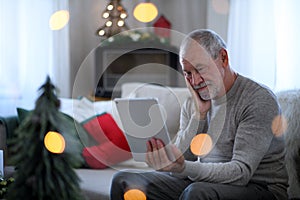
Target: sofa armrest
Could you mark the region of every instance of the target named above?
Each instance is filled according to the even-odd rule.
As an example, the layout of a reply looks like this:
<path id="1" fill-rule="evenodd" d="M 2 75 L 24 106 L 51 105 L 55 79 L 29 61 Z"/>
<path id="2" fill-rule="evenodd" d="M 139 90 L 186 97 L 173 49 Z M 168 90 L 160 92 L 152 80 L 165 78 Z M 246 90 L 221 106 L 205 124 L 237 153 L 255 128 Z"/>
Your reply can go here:
<path id="1" fill-rule="evenodd" d="M 0 117 L 0 149 L 3 150 L 4 150 L 4 161 L 6 165 L 7 163 L 7 159 L 9 154 L 7 146 L 7 139 L 8 139 L 12 138 L 14 131 L 17 127 L 19 124 L 18 117 L 16 116 L 12 116 L 10 117 Z"/>
<path id="2" fill-rule="evenodd" d="M 19 125 L 19 121 L 17 116 L 12 116 L 8 117 L 0 117 L 0 125 L 3 126 L 4 126 L 6 135 L 7 138 L 11 138 L 13 135 L 14 131 L 17 127 Z"/>

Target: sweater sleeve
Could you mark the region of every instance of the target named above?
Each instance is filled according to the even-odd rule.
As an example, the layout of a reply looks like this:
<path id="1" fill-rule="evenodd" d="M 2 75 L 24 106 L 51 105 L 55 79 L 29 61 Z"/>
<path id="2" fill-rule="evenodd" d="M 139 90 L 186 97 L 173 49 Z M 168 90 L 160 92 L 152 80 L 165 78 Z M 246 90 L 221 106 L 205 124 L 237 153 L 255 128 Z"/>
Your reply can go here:
<path id="1" fill-rule="evenodd" d="M 237 128 L 235 129 L 229 128 L 224 130 L 235 131 L 235 135 L 232 148 L 232 158 L 225 162 L 213 160 L 213 162 L 205 161 L 206 162 L 196 161 L 185 161 L 186 166 L 183 172 L 177 175 L 181 177 L 187 177 L 194 181 L 202 181 L 238 185 L 246 185 L 252 177 L 265 156 L 274 137 L 271 127 L 273 119 L 279 112 L 279 108 L 277 102 L 269 96 L 259 95 L 246 105 L 237 123 Z M 239 112 L 235 109 L 243 109 L 241 108 L 236 108 L 232 111 Z M 225 135 L 229 133 L 221 133 Z"/>
<path id="2" fill-rule="evenodd" d="M 200 133 L 206 132 L 207 130 L 207 121 L 205 120 L 200 120 L 196 119 L 194 111 L 193 100 L 189 97 L 186 102 L 184 104 L 181 111 L 180 127 L 177 136 L 175 143 L 175 144 L 183 153 L 186 160 L 194 160 L 197 158 L 191 153 L 190 148 L 190 143 L 194 136 Z"/>

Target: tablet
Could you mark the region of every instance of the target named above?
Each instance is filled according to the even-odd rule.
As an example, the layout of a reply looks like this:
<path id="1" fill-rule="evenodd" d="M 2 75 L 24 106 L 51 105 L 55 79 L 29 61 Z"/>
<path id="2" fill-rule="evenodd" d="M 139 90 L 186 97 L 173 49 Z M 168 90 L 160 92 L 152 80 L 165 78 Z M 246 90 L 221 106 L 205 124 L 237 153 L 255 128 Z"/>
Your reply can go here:
<path id="1" fill-rule="evenodd" d="M 175 161 L 175 157 L 172 153 L 170 144 L 171 144 L 170 136 L 169 135 L 166 124 L 166 118 L 163 111 L 163 107 L 159 104 L 157 99 L 153 98 L 117 98 L 113 100 L 115 101 L 117 110 L 119 114 L 121 123 L 132 154 L 135 161 L 145 162 L 145 160 L 147 149 L 146 142 L 152 138 L 161 139 L 165 145 L 166 151 L 168 156 L 171 161 Z"/>

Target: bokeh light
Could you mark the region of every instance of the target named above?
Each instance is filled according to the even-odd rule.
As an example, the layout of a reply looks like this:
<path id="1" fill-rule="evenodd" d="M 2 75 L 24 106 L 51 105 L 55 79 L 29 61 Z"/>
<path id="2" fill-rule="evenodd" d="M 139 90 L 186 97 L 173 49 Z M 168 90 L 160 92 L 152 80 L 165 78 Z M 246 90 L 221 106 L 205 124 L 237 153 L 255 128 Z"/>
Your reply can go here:
<path id="1" fill-rule="evenodd" d="M 65 10 L 61 10 L 56 12 L 50 17 L 49 23 L 50 29 L 53 30 L 59 30 L 63 28 L 68 24 L 70 16 L 69 15 L 69 11 Z"/>
<path id="2" fill-rule="evenodd" d="M 101 36 L 105 35 L 105 31 L 103 30 L 101 30 L 97 33 Z"/>
<path id="3" fill-rule="evenodd" d="M 45 136 L 44 140 L 44 144 L 47 150 L 53 153 L 59 154 L 63 152 L 65 148 L 65 140 L 63 136 L 60 133 L 52 131 L 49 131 Z"/>
<path id="4" fill-rule="evenodd" d="M 109 17 L 109 13 L 108 12 L 104 12 L 102 16 L 103 18 L 107 19 Z"/>
<path id="5" fill-rule="evenodd" d="M 107 10 L 111 10 L 109 11 L 113 10 L 114 6 L 111 4 L 110 3 L 107 7 Z"/>
<path id="6" fill-rule="evenodd" d="M 124 200 L 145 200 L 147 199 L 145 193 L 138 189 L 131 189 L 127 191 L 124 195 Z"/>
<path id="7" fill-rule="evenodd" d="M 113 23 L 111 22 L 113 21 L 107 21 L 106 24 L 107 27 L 111 27 Z"/>
<path id="8" fill-rule="evenodd" d="M 125 22 L 123 20 L 119 20 L 117 23 L 118 26 L 120 27 L 124 26 Z"/>
<path id="9" fill-rule="evenodd" d="M 207 154 L 211 151 L 212 147 L 212 140 L 210 136 L 207 134 L 203 133 L 195 136 L 192 140 L 190 145 L 190 149 L 193 154 L 199 156 L 203 156 Z"/>
<path id="10" fill-rule="evenodd" d="M 212 6 L 214 10 L 216 13 L 225 15 L 228 14 L 229 10 L 229 1 L 227 0 L 212 0 Z"/>
<path id="11" fill-rule="evenodd" d="M 273 119 L 272 124 L 272 128 L 271 126 L 273 134 L 277 137 L 279 137 L 283 135 L 287 129 L 288 125 L 288 123 L 286 119 L 283 115 L 278 115 Z"/>
<path id="12" fill-rule="evenodd" d="M 156 7 L 153 3 L 149 2 L 144 2 L 146 3 L 141 3 L 137 5 L 134 9 L 133 14 L 134 16 L 138 21 L 146 23 L 150 22 L 156 18 L 158 14 L 158 11 Z"/>

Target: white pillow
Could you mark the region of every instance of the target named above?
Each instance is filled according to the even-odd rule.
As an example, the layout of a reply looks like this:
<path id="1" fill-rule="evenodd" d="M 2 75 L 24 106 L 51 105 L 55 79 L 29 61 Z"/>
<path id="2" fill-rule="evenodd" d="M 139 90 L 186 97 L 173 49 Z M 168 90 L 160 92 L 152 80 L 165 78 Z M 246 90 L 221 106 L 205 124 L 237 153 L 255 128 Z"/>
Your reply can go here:
<path id="1" fill-rule="evenodd" d="M 79 122 L 82 122 L 86 120 L 99 114 L 101 114 L 105 112 L 109 113 L 115 118 L 118 120 L 119 117 L 117 115 L 114 111 L 115 111 L 115 107 L 114 102 L 110 100 L 104 101 L 96 101 L 94 102 L 84 97 L 83 97 L 79 99 L 61 99 L 61 112 L 67 114 L 72 117 Z"/>

